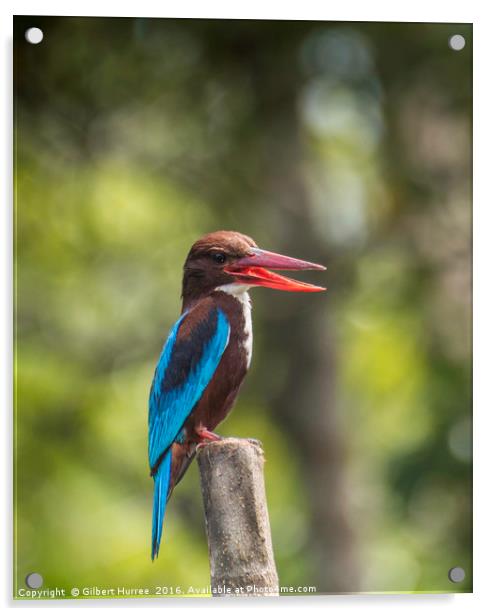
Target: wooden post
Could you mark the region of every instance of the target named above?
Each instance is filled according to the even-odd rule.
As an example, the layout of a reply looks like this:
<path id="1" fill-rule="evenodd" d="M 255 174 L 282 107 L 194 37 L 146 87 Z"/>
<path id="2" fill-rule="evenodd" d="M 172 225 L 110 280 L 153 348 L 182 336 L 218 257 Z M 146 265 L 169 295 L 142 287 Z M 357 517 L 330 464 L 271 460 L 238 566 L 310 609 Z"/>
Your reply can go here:
<path id="1" fill-rule="evenodd" d="M 247 595 L 278 595 L 278 578 L 274 560 L 265 492 L 263 472 L 264 456 L 259 441 L 231 438 L 207 444 L 200 448 L 197 455 L 201 478 L 209 552 L 212 594 L 216 596 Z"/>

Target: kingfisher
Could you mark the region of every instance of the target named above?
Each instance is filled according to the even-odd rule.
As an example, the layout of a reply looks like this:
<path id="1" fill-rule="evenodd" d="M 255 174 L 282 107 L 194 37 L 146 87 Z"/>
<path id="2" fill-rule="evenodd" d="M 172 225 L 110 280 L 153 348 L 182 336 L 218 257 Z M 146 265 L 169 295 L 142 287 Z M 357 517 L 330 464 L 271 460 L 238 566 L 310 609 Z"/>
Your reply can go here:
<path id="1" fill-rule="evenodd" d="M 251 304 L 248 292 L 251 287 L 263 287 L 292 292 L 318 292 L 326 289 L 289 278 L 268 270 L 326 270 L 324 266 L 260 249 L 251 237 L 233 231 L 217 231 L 205 235 L 192 245 L 184 265 L 182 288 L 182 313 L 172 328 L 159 357 L 150 391 L 148 419 L 149 436 L 148 449 L 150 473 L 154 481 L 154 491 L 151 558 L 158 557 L 166 505 L 173 489 L 182 477 L 195 455 L 197 448 L 221 438 L 213 431 L 231 410 L 252 358 L 252 331 Z"/>

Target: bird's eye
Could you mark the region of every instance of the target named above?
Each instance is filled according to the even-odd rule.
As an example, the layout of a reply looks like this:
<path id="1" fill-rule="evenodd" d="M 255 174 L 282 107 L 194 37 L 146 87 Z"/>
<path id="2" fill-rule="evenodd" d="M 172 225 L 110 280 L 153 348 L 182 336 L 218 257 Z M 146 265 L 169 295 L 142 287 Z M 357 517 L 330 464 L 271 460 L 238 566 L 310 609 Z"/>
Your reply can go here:
<path id="1" fill-rule="evenodd" d="M 215 252 L 211 254 L 211 256 L 214 261 L 215 262 L 219 264 L 224 264 L 226 261 L 226 255 L 223 253 L 219 252 Z"/>

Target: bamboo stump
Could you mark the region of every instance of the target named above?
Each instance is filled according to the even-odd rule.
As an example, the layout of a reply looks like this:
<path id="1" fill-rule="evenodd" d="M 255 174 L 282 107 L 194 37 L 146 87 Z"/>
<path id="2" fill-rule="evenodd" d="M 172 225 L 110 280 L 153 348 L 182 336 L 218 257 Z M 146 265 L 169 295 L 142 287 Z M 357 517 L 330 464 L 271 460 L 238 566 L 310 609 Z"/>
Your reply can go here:
<path id="1" fill-rule="evenodd" d="M 273 553 L 263 474 L 263 451 L 258 441 L 243 439 L 229 438 L 207 444 L 200 448 L 197 455 L 200 472 L 208 542 L 212 592 L 213 596 L 250 595 L 278 595 L 278 579 Z"/>

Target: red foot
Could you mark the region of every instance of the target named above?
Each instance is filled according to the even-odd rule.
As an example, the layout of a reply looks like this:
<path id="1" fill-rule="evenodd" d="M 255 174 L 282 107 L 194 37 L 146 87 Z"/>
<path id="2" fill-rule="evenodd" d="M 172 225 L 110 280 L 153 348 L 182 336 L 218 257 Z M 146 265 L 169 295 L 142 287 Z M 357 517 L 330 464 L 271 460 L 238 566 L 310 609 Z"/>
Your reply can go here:
<path id="1" fill-rule="evenodd" d="M 196 432 L 200 440 L 200 443 L 203 444 L 208 441 L 218 441 L 222 439 L 220 436 L 208 430 L 204 427 L 205 428 L 200 428 L 196 430 Z"/>

